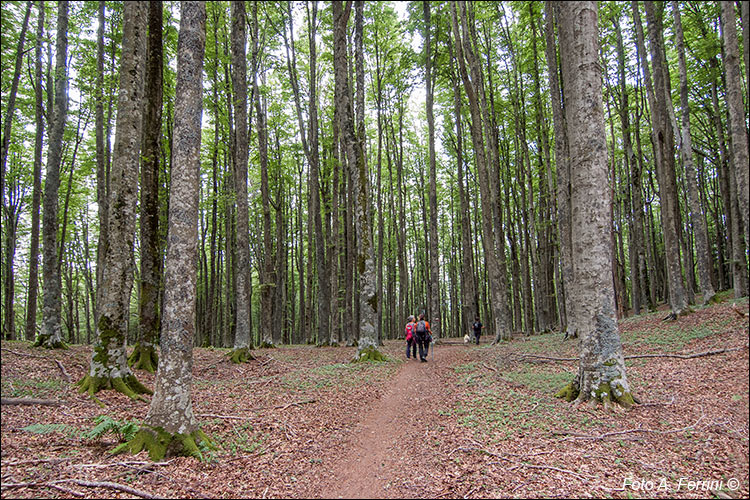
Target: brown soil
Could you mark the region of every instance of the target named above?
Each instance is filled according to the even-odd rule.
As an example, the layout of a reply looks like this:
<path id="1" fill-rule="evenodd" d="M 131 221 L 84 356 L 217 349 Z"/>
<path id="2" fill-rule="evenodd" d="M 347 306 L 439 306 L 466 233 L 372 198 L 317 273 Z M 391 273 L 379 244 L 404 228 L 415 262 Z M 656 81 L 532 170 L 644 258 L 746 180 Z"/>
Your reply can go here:
<path id="1" fill-rule="evenodd" d="M 108 454 L 120 442 L 114 433 L 93 439 L 85 437 L 99 414 L 121 421 L 143 422 L 149 406 L 112 391 L 99 392 L 104 408 L 77 392 L 72 384 L 86 374 L 92 348 L 76 345 L 66 352 L 34 348 L 23 342 L 2 342 L 2 396 L 47 398 L 59 401 L 61 406 L 2 406 L 1 445 L 2 498 L 131 498 L 149 495 L 171 498 L 328 498 L 661 497 L 698 498 L 710 496 L 748 497 L 748 323 L 725 302 L 665 324 L 661 312 L 627 319 L 620 324 L 625 354 L 695 353 L 723 348 L 734 348 L 724 353 L 688 359 L 659 357 L 627 361 L 629 382 L 642 403 L 627 411 L 606 412 L 601 406 L 572 405 L 552 395 L 574 375 L 577 363 L 528 357 L 576 357 L 575 341 L 562 342 L 560 334 L 522 337 L 498 346 L 453 344 L 439 346 L 427 364 L 405 359 L 403 341 L 387 341 L 383 349 L 391 362 L 350 364 L 355 348 L 298 346 L 256 351 L 257 360 L 238 366 L 227 361 L 227 349 L 194 350 L 193 405 L 202 429 L 220 445 L 207 462 L 176 456 L 154 466 L 144 452 L 134 456 Z M 139 380 L 153 388 L 154 376 L 138 371 Z M 65 382 L 55 360 L 64 366 L 72 381 Z M 739 311 L 748 312 L 745 298 Z"/>

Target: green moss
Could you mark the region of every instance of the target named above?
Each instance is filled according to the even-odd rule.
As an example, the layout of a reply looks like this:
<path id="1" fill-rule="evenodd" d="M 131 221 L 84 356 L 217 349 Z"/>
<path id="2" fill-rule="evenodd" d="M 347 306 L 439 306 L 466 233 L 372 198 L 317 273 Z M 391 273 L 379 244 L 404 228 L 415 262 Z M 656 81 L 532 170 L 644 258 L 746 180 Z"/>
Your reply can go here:
<path id="1" fill-rule="evenodd" d="M 210 438 L 200 429 L 187 434 L 170 433 L 159 427 L 143 426 L 131 440 L 115 448 L 111 453 L 116 454 L 127 452 L 132 454 L 136 454 L 143 450 L 148 451 L 150 459 L 155 462 L 163 460 L 167 456 L 191 456 L 205 462 L 201 447 L 213 450 L 217 448 Z"/>
<path id="2" fill-rule="evenodd" d="M 48 334 L 40 334 L 33 345 L 33 347 L 43 347 L 49 349 L 69 349 L 69 346 L 64 342 L 62 340 L 52 341 L 52 336 Z"/>
<path id="3" fill-rule="evenodd" d="M 268 348 L 269 349 L 276 348 L 276 345 L 272 344 L 274 343 L 269 343 L 265 341 L 262 341 L 258 348 L 264 349 Z"/>
<path id="4" fill-rule="evenodd" d="M 231 362 L 237 364 L 241 363 L 245 363 L 255 359 L 254 355 L 251 348 L 245 347 L 246 348 L 235 349 L 229 352 L 228 356 Z"/>
<path id="5" fill-rule="evenodd" d="M 353 362 L 378 361 L 387 361 L 384 355 L 373 346 L 369 346 L 358 353 L 352 361 Z"/>
<path id="6" fill-rule="evenodd" d="M 617 364 L 617 360 L 613 358 L 611 358 L 604 362 L 603 365 L 609 367 L 615 366 Z"/>
<path id="7" fill-rule="evenodd" d="M 571 382 L 564 387 L 554 395 L 558 398 L 564 398 L 567 402 L 571 402 L 578 398 L 580 390 L 575 382 Z"/>
<path id="8" fill-rule="evenodd" d="M 158 355 L 154 346 L 152 345 L 148 345 L 138 342 L 135 347 L 131 355 L 128 359 L 128 364 L 131 368 L 144 370 L 150 373 L 155 373 L 158 366 Z"/>
<path id="9" fill-rule="evenodd" d="M 142 384 L 131 374 L 124 378 L 120 377 L 100 377 L 87 375 L 75 384 L 79 387 L 79 393 L 87 392 L 92 398 L 98 391 L 112 389 L 122 393 L 133 399 L 146 401 L 140 394 L 153 394 L 153 392 Z"/>

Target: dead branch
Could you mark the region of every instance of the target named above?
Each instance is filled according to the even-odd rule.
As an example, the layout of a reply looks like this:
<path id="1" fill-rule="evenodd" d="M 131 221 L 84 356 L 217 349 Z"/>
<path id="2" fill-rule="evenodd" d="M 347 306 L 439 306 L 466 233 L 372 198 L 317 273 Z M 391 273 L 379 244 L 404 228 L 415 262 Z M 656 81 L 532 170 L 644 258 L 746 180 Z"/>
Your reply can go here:
<path id="1" fill-rule="evenodd" d="M 68 457 L 64 458 L 53 458 L 43 459 L 23 460 L 19 461 L 3 462 L 3 465 L 13 466 L 24 465 L 36 464 L 41 463 L 57 463 L 71 460 L 71 458 Z"/>
<path id="2" fill-rule="evenodd" d="M 307 399 L 309 400 L 304 400 L 300 401 L 292 402 L 285 405 L 279 405 L 272 408 L 274 409 L 286 409 L 290 407 L 291 406 L 300 406 L 304 404 L 312 403 L 316 402 L 316 399 Z"/>
<path id="3" fill-rule="evenodd" d="M 733 303 L 731 308 L 736 314 L 742 318 L 744 318 L 748 316 L 748 313 L 743 312 L 739 310 L 736 303 Z"/>
<path id="4" fill-rule="evenodd" d="M 244 417 L 227 415 L 209 414 L 196 414 L 197 417 L 217 418 L 222 419 L 229 419 L 246 420 L 250 417 Z"/>
<path id="5" fill-rule="evenodd" d="M 54 360 L 60 370 L 65 381 L 69 383 L 71 382 L 71 379 L 69 375 L 62 364 L 59 360 L 56 359 Z"/>
<path id="6" fill-rule="evenodd" d="M 747 348 L 747 346 L 740 346 L 738 347 L 734 347 L 711 350 L 695 353 L 683 354 L 679 353 L 669 354 L 639 354 L 624 356 L 625 360 L 631 359 L 650 358 L 667 358 L 690 359 L 741 350 Z M 554 361 L 578 361 L 580 358 L 566 358 L 545 356 L 529 354 L 524 354 L 519 357 L 522 360 L 529 358 Z"/>
<path id="7" fill-rule="evenodd" d="M 485 363 L 482 363 L 482 366 L 494 372 L 495 372 L 499 371 L 495 368 Z"/>
<path id="8" fill-rule="evenodd" d="M 678 433 L 694 428 L 701 422 L 705 415 L 703 413 L 696 422 L 692 424 L 679 429 L 670 430 L 666 431 L 662 431 L 639 427 L 634 429 L 630 429 L 605 433 L 597 436 L 579 434 L 565 433 L 554 433 L 557 434 L 573 434 L 567 437 L 562 440 L 573 439 L 603 440 L 612 436 L 620 436 L 633 433 L 650 433 L 664 435 Z"/>
<path id="9" fill-rule="evenodd" d="M 583 475 L 574 471 L 559 468 L 550 466 L 542 465 L 536 465 L 521 463 L 516 463 L 518 464 L 508 469 L 512 471 L 519 467 L 523 467 L 535 469 L 545 469 L 574 475 L 582 479 L 590 478 L 594 478 L 594 476 L 587 475 Z"/>
<path id="10" fill-rule="evenodd" d="M 54 481 L 54 483 L 65 482 L 72 482 L 78 485 L 95 488 L 96 487 L 100 487 L 113 489 L 125 492 L 143 498 L 153 499 L 158 497 L 154 496 L 149 493 L 135 489 L 126 485 L 104 481 L 89 481 L 74 479 L 68 479 L 66 480 Z"/>
<path id="11" fill-rule="evenodd" d="M 741 347 L 725 348 L 721 349 L 711 350 L 698 353 L 688 354 L 646 354 L 625 356 L 625 359 L 650 358 L 658 358 L 667 357 L 683 359 L 690 359 L 729 352 L 736 351 L 746 348 L 746 346 Z"/>
<path id="12" fill-rule="evenodd" d="M 6 351 L 19 356 L 29 357 L 38 358 L 42 358 L 47 359 L 47 357 L 45 356 L 33 354 L 23 353 L 19 352 L 6 348 L 0 348 L 1 350 Z"/>
<path id="13" fill-rule="evenodd" d="M 539 405 L 539 402 L 537 402 L 530 410 L 522 411 L 518 412 L 518 414 L 522 414 L 529 413 L 533 412 Z"/>
<path id="14" fill-rule="evenodd" d="M 0 398 L 0 405 L 37 405 L 58 406 L 62 404 L 59 401 L 46 399 L 26 398 Z"/>

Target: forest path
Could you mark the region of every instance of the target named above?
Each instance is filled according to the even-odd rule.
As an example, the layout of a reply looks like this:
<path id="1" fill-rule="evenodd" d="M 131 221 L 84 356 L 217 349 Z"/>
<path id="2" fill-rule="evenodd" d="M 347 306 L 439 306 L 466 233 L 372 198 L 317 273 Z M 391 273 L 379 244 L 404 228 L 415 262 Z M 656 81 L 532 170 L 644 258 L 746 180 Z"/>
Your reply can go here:
<path id="1" fill-rule="evenodd" d="M 382 397 L 372 402 L 371 408 L 358 425 L 350 441 L 344 444 L 350 451 L 332 465 L 328 479 L 322 484 L 319 493 L 319 498 L 399 498 L 420 496 L 420 482 L 429 480 L 420 464 L 426 463 L 424 441 L 428 424 L 424 408 L 450 397 L 450 391 L 444 381 L 451 374 L 456 363 L 465 358 L 468 352 L 462 345 L 437 345 L 437 351 L 430 353 L 428 362 L 424 363 L 413 359 L 405 360 Z"/>

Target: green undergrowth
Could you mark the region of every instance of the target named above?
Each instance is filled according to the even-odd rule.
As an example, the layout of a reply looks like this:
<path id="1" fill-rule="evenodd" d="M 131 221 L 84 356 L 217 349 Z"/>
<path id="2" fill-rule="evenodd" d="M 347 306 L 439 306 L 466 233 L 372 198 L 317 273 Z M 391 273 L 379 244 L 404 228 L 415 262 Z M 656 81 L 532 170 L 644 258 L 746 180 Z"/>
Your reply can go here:
<path id="1" fill-rule="evenodd" d="M 3 379 L 1 387 L 3 396 L 10 397 L 20 397 L 49 398 L 58 396 L 63 387 L 63 381 L 59 379 L 40 379 L 30 378 L 28 379 L 19 378 L 15 379 Z"/>
<path id="2" fill-rule="evenodd" d="M 629 328 L 627 323 L 622 323 L 620 334 L 623 344 L 629 346 L 631 351 L 638 347 L 650 347 L 657 348 L 661 351 L 673 352 L 682 350 L 692 341 L 719 335 L 725 333 L 734 318 L 723 316 L 697 324 L 686 325 L 679 322 L 666 323 L 662 322 L 633 325 L 633 328 Z"/>
<path id="3" fill-rule="evenodd" d="M 280 381 L 283 388 L 290 391 L 302 392 L 312 389 L 334 388 L 372 383 L 386 378 L 394 373 L 398 365 L 397 361 L 387 361 L 380 363 L 339 363 L 324 365 L 308 370 L 298 370 L 284 375 Z"/>
<path id="4" fill-rule="evenodd" d="M 212 442 L 219 448 L 224 450 L 233 456 L 251 454 L 262 454 L 266 453 L 266 442 L 270 434 L 255 428 L 250 421 L 240 425 L 232 425 L 230 429 L 212 433 Z M 218 421 L 217 426 L 223 423 Z"/>
<path id="5" fill-rule="evenodd" d="M 454 416 L 459 425 L 472 430 L 476 438 L 494 443 L 506 440 L 524 437 L 530 434 L 537 435 L 548 435 L 553 432 L 578 431 L 594 426 L 599 427 L 611 425 L 590 416 L 576 412 L 560 412 L 559 403 L 550 396 L 539 396 L 511 389 L 506 391 L 489 390 L 476 393 L 471 398 L 458 402 L 451 410 L 443 410 L 442 414 Z"/>

